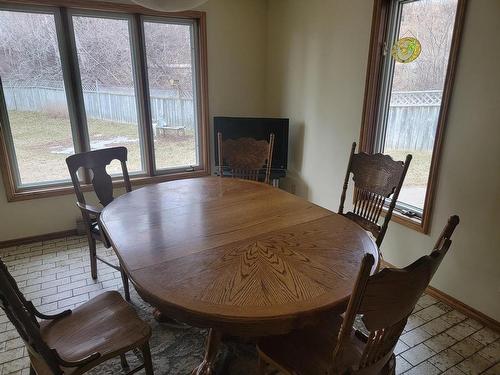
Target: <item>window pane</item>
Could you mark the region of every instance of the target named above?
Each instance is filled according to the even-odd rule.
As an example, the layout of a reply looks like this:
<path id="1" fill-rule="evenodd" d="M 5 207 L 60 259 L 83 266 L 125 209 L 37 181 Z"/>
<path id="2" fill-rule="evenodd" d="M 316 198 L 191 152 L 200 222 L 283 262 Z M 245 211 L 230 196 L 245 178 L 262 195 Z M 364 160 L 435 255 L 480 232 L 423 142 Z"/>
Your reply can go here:
<path id="1" fill-rule="evenodd" d="M 131 50 L 130 44 L 129 21 L 125 19 L 116 19 L 81 16 L 73 16 L 73 21 L 85 106 L 91 149 L 100 149 L 109 147 L 124 146 L 128 148 L 128 160 L 127 165 L 130 172 L 140 172 L 144 170 L 139 131 Z M 108 170 L 113 173 L 121 173 L 120 163 L 113 163 Z"/>
<path id="2" fill-rule="evenodd" d="M 444 84 L 446 75 L 457 6 L 457 0 L 420 0 L 402 4 L 402 14 L 398 39 L 404 37 L 415 37 L 421 42 L 421 55 L 411 63 L 395 63 L 385 137 L 384 152 L 399 160 L 404 160 L 406 154 L 411 153 L 413 157 L 407 176 L 399 197 L 399 201 L 423 210 L 426 191 Z"/>
<path id="3" fill-rule="evenodd" d="M 154 139 L 156 169 L 165 169 L 198 165 L 197 128 L 196 102 L 194 86 L 193 29 L 191 25 L 161 23 L 153 22 L 144 22 L 147 65 Z"/>
<path id="4" fill-rule="evenodd" d="M 54 16 L 53 14 L 30 13 L 0 10 L 0 75 L 2 79 L 10 127 L 19 175 L 19 181 L 21 185 L 37 184 L 69 179 L 65 158 L 74 153 L 74 149 L 65 91 Z"/>

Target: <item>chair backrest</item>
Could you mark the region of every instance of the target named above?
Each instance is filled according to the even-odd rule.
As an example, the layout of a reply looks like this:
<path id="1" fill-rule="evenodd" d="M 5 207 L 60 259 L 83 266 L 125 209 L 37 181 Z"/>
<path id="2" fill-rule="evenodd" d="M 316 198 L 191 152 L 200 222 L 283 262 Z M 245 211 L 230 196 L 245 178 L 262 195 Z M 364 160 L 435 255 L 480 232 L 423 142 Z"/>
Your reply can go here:
<path id="1" fill-rule="evenodd" d="M 230 139 L 223 141 L 222 133 L 218 131 L 218 151 L 219 173 L 222 178 L 224 174 L 224 170 L 228 170 L 232 177 L 257 181 L 262 178 L 265 183 L 269 184 L 275 136 L 272 132 L 270 136 L 269 142 L 264 140 L 256 140 L 248 137 L 236 139 Z M 262 177 L 263 171 L 265 176 Z"/>
<path id="2" fill-rule="evenodd" d="M 31 304 L 27 302 L 7 268 L 0 258 L 0 306 L 5 312 L 7 316 L 14 326 L 27 347 L 30 355 L 33 358 L 38 362 L 43 362 L 45 368 L 49 368 L 54 375 L 64 374 L 59 365 L 57 352 L 51 350 L 42 338 L 40 331 L 40 327 L 33 312 L 33 308 Z"/>
<path id="3" fill-rule="evenodd" d="M 81 190 L 80 181 L 78 177 L 78 170 L 82 168 L 87 171 L 92 171 L 92 183 L 95 192 L 101 204 L 105 206 L 113 201 L 113 186 L 111 176 L 107 173 L 106 168 L 114 159 L 120 161 L 124 180 L 125 187 L 127 192 L 131 192 L 131 185 L 126 164 L 127 158 L 127 149 L 124 147 L 115 147 L 80 153 L 69 156 L 66 160 L 71 178 L 74 187 L 78 202 L 85 203 L 85 199 Z"/>
<path id="4" fill-rule="evenodd" d="M 345 345 L 351 334 L 353 325 L 356 315 L 362 315 L 362 320 L 369 332 L 360 361 L 355 368 L 350 369 L 351 373 L 359 375 L 372 374 L 379 374 L 392 356 L 394 348 L 406 324 L 408 318 L 419 299 L 427 287 L 451 244 L 451 236 L 459 221 L 458 216 L 451 216 L 448 222 L 437 242 L 438 246 L 428 255 L 422 257 L 410 265 L 402 269 L 386 268 L 370 277 L 370 272 L 374 263 L 374 257 L 368 253 L 363 260 L 353 293 L 351 297 L 339 335 L 338 343 L 334 353 L 334 366 L 337 359 L 341 355 Z"/>
<path id="5" fill-rule="evenodd" d="M 342 193 L 338 213 L 342 214 L 356 222 L 366 230 L 370 231 L 375 236 L 377 245 L 380 246 L 384 237 L 394 209 L 412 157 L 411 155 L 407 155 L 405 162 L 399 161 L 394 161 L 390 156 L 381 154 L 371 154 L 361 153 L 355 154 L 356 143 L 353 143 Z M 352 211 L 344 214 L 344 207 L 349 180 L 351 172 L 353 176 L 354 186 L 354 207 Z M 378 221 L 386 200 L 392 196 L 382 227 L 378 225 Z"/>

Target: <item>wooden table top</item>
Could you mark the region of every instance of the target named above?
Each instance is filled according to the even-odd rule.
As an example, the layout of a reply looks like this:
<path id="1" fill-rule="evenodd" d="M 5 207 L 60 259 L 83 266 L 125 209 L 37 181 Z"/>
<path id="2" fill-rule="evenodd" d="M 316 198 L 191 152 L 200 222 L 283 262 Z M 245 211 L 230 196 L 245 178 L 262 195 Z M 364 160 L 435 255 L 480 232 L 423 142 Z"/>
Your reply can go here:
<path id="1" fill-rule="evenodd" d="M 378 259 L 378 250 L 373 240 L 356 224 L 341 216 L 282 190 L 258 183 L 228 178 L 209 177 L 168 182 L 144 187 L 117 198 L 104 209 L 101 216 L 101 224 L 108 235 L 123 267 L 136 287 L 141 297 L 167 315 L 196 326 L 214 328 L 236 334 L 258 334 L 284 333 L 304 324 L 321 312 L 344 307 L 351 292 L 364 254 L 370 252 Z"/>

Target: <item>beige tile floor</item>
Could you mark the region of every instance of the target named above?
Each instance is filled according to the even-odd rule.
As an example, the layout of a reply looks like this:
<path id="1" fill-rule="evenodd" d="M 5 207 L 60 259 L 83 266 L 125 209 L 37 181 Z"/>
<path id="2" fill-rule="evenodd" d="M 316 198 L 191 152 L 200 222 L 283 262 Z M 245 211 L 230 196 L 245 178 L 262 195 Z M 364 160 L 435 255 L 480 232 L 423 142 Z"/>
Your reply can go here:
<path id="1" fill-rule="evenodd" d="M 482 324 L 470 318 L 428 295 L 424 295 L 419 301 L 396 348 L 397 360 L 397 374 L 421 375 L 445 374 L 450 375 L 477 374 L 500 375 L 500 334 L 482 326 Z M 19 284 L 20 288 L 27 298 L 42 312 L 55 312 L 74 307 L 106 290 L 115 290 L 121 287 L 120 273 L 101 263 L 98 263 L 98 281 L 91 280 L 86 239 L 81 237 L 69 237 L 64 239 L 54 240 L 16 247 L 0 249 L 0 255 Z M 0 315 L 0 375 L 13 374 L 29 374 L 28 368 L 29 364 L 24 346 L 16 331 L 1 310 Z M 111 250 L 99 248 L 100 255 L 116 263 L 116 258 Z"/>

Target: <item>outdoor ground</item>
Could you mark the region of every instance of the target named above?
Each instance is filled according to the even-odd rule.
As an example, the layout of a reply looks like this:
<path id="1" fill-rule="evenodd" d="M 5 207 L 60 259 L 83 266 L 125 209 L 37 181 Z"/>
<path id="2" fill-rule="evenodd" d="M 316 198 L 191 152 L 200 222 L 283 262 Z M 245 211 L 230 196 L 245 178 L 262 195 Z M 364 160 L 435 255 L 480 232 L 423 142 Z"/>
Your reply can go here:
<path id="1" fill-rule="evenodd" d="M 391 156 L 395 160 L 399 160 L 404 161 L 407 154 L 412 154 L 412 158 L 409 169 L 407 175 L 405 179 L 405 186 L 419 186 L 426 185 L 427 183 L 431 160 L 432 155 L 431 151 L 400 150 L 385 150 L 385 153 Z"/>
<path id="2" fill-rule="evenodd" d="M 58 113 L 50 114 L 31 112 L 22 112 L 10 111 L 9 116 L 15 144 L 16 154 L 23 183 L 33 183 L 45 181 L 67 179 L 68 177 L 65 161 L 66 157 L 73 153 L 71 130 L 68 118 Z M 89 119 L 89 130 L 92 148 L 100 148 L 118 146 L 126 146 L 129 151 L 128 169 L 131 173 L 141 171 L 141 155 L 138 131 L 136 125 Z M 187 166 L 196 164 L 195 136 L 193 132 L 187 132 L 185 136 L 168 135 L 155 139 L 156 163 L 159 168 Z M 419 206 L 423 203 L 431 159 L 431 152 L 398 150 L 385 150 L 396 160 L 404 160 L 407 154 L 411 153 L 413 157 L 401 195 L 404 200 Z M 120 172 L 119 163 L 111 165 L 110 172 Z"/>
<path id="3" fill-rule="evenodd" d="M 418 208 L 423 209 L 425 200 L 426 190 L 432 155 L 431 151 L 386 150 L 385 153 L 391 155 L 394 160 L 405 160 L 407 154 L 412 154 L 412 159 L 398 200 Z"/>
<path id="4" fill-rule="evenodd" d="M 21 177 L 23 183 L 33 183 L 52 180 L 69 179 L 65 162 L 66 157 L 73 153 L 73 146 L 69 118 L 59 115 L 50 115 L 42 113 L 9 111 L 9 115 Z M 128 168 L 130 173 L 142 170 L 141 163 L 138 131 L 136 125 L 89 119 L 89 132 L 92 148 L 99 148 L 121 146 L 127 147 L 129 152 Z M 193 132 L 186 132 L 185 136 L 168 135 L 155 139 L 156 165 L 160 168 L 187 166 L 196 164 L 195 138 Z M 111 165 L 110 172 L 119 172 L 119 164 Z"/>

